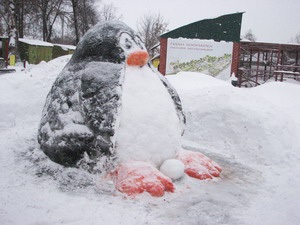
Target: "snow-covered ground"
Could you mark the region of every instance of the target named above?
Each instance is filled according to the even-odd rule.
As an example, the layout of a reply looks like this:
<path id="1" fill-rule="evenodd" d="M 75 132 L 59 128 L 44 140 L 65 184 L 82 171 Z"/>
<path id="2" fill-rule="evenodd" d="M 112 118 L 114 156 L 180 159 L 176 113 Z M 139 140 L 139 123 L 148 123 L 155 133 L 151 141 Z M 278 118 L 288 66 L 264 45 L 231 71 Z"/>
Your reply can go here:
<path id="1" fill-rule="evenodd" d="M 111 182 L 102 183 L 103 179 L 97 174 L 91 174 L 72 168 L 65 168 L 50 161 L 39 149 L 36 138 L 38 125 L 46 96 L 54 80 L 71 56 L 65 56 L 47 63 L 43 62 L 38 65 L 32 65 L 22 72 L 18 67 L 16 73 L 0 74 L 0 224 L 44 224 L 77 224 L 201 224 L 256 224 L 296 224 L 300 224 L 300 181 L 298 177 L 300 173 L 300 103 L 300 84 L 272 82 L 251 89 L 242 89 L 231 86 L 229 81 L 225 81 L 201 74 L 184 72 L 168 78 L 179 92 L 187 118 L 187 127 L 182 141 L 184 148 L 201 152 L 209 156 L 224 168 L 220 178 L 207 181 L 200 181 L 186 176 L 175 182 L 176 188 L 175 193 L 168 193 L 160 198 L 150 197 L 147 193 L 132 199 L 114 191 Z"/>

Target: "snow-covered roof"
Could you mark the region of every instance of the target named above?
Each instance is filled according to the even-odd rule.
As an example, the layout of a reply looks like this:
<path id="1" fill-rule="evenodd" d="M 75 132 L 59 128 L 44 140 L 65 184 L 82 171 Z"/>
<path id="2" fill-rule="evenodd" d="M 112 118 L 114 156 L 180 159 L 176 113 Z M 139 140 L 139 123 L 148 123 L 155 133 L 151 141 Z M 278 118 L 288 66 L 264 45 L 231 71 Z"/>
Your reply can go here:
<path id="1" fill-rule="evenodd" d="M 160 57 L 160 54 L 157 54 L 155 55 L 150 59 L 153 60 Z"/>
<path id="2" fill-rule="evenodd" d="M 30 45 L 42 46 L 53 47 L 53 44 L 49 43 L 50 42 L 46 42 L 39 40 L 27 39 L 23 38 L 19 38 L 19 41 Z"/>
<path id="3" fill-rule="evenodd" d="M 244 38 L 242 38 L 241 41 L 244 42 L 251 42 L 251 40 Z"/>
<path id="4" fill-rule="evenodd" d="M 75 50 L 76 48 L 76 46 L 72 45 L 66 45 L 58 44 L 54 44 L 54 46 L 58 46 L 62 48 L 62 49 L 66 51 L 69 50 Z"/>
<path id="5" fill-rule="evenodd" d="M 167 32 L 159 36 L 165 38 L 174 38 L 174 39 L 182 37 L 184 38 L 199 39 L 212 39 L 216 41 L 221 41 L 240 42 L 240 32 L 241 26 L 242 16 L 244 12 L 239 12 L 237 13 L 228 14 L 212 19 L 208 19 L 197 21 Z"/>
<path id="6" fill-rule="evenodd" d="M 149 49 L 152 50 L 158 47 L 159 45 L 160 47 L 160 42 L 157 43 L 153 46 Z"/>

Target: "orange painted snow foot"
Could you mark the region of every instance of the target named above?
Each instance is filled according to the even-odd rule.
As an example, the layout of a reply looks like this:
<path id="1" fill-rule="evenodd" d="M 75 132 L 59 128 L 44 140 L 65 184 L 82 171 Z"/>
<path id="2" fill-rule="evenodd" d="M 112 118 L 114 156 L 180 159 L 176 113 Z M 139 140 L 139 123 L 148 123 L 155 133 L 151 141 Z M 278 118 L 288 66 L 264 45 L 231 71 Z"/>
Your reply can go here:
<path id="1" fill-rule="evenodd" d="M 214 177 L 219 177 L 222 169 L 221 168 L 218 164 L 203 154 L 199 152 L 188 151 L 186 150 L 182 150 L 177 153 L 177 156 L 176 156 L 178 160 L 182 161 L 185 166 L 185 173 L 191 177 L 193 177 L 202 180 L 208 179 L 212 179 Z"/>
<path id="2" fill-rule="evenodd" d="M 150 163 L 139 161 L 133 161 L 131 162 L 121 163 L 111 174 L 113 178 L 116 188 L 121 192 L 126 194 L 130 196 L 135 196 L 142 193 L 146 191 L 151 195 L 155 197 L 159 197 L 163 196 L 165 192 L 174 192 L 175 188 L 173 184 L 171 179 L 164 175 L 152 165 Z"/>

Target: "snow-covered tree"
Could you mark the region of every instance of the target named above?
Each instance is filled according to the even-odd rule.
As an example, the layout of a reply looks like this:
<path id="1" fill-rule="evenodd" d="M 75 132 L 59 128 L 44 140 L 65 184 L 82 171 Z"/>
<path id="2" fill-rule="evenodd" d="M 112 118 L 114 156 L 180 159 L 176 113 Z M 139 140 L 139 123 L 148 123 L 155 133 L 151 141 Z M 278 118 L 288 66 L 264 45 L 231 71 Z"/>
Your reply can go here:
<path id="1" fill-rule="evenodd" d="M 7 0 L 2 0 L 0 3 L 0 35 L 8 35 L 9 23 L 9 1 Z"/>
<path id="2" fill-rule="evenodd" d="M 243 38 L 249 40 L 253 42 L 255 42 L 257 38 L 256 37 L 253 33 L 251 29 L 250 29 L 247 31 L 246 32 L 242 37 Z"/>
<path id="3" fill-rule="evenodd" d="M 76 2 L 78 2 L 78 6 L 77 10 L 78 16 L 77 14 L 78 23 L 79 35 L 82 37 L 90 28 L 91 27 L 95 25 L 98 21 L 96 10 L 94 4 L 95 6 L 95 0 L 83 0 L 79 1 Z"/>
<path id="4" fill-rule="evenodd" d="M 17 56 L 18 59 L 18 49 L 17 45 L 18 37 L 18 33 L 16 27 L 16 15 L 15 11 L 16 5 L 16 1 L 14 0 L 9 0 L 9 54 L 11 54 Z"/>
<path id="5" fill-rule="evenodd" d="M 105 4 L 107 3 L 100 4 L 99 15 L 99 21 L 105 21 L 116 20 L 120 20 L 122 17 L 122 15 L 119 15 L 117 11 L 117 8 L 112 4 L 114 3 Z"/>
<path id="6" fill-rule="evenodd" d="M 117 14 L 117 10 L 114 6 L 113 4 L 103 4 L 101 1 L 100 3 L 95 1 L 96 0 L 71 0 L 73 12 L 72 21 L 76 38 L 76 42 L 77 44 L 79 40 L 85 33 L 88 30 L 98 22 L 101 21 L 105 21 L 118 19 L 120 18 Z M 101 7 L 96 7 L 96 3 L 100 6 Z"/>
<path id="7" fill-rule="evenodd" d="M 51 41 L 51 38 L 53 34 L 53 28 L 56 21 L 56 20 L 61 12 L 61 7 L 63 3 L 63 0 L 34 0 L 33 2 L 32 0 L 32 5 L 39 14 L 40 19 L 41 17 L 42 23 L 42 30 L 43 40 L 46 41 Z"/>
<path id="8" fill-rule="evenodd" d="M 300 32 L 297 34 L 296 34 L 294 38 L 291 38 L 291 42 L 294 43 L 300 43 Z"/>
<path id="9" fill-rule="evenodd" d="M 85 33 L 88 30 L 98 22 L 103 21 L 114 20 L 122 18 L 117 13 L 117 8 L 112 4 L 105 4 L 100 0 L 21 0 L 0 0 L 0 35 L 12 35 L 12 31 L 17 32 L 17 37 L 21 37 L 26 36 L 27 38 L 42 39 L 50 42 L 54 39 L 57 43 L 76 44 Z M 13 2 L 14 8 L 13 16 L 10 10 L 10 2 Z M 12 21 L 14 25 L 12 30 L 11 26 Z"/>
<path id="10" fill-rule="evenodd" d="M 166 22 L 165 21 L 163 17 L 159 14 L 153 15 L 149 14 L 144 16 L 139 20 L 139 22 L 137 26 L 138 33 L 140 36 L 145 45 L 146 49 L 150 52 L 150 49 L 159 42 L 159 36 L 166 31 L 168 23 Z M 156 53 L 155 52 L 150 55 L 152 56 Z"/>

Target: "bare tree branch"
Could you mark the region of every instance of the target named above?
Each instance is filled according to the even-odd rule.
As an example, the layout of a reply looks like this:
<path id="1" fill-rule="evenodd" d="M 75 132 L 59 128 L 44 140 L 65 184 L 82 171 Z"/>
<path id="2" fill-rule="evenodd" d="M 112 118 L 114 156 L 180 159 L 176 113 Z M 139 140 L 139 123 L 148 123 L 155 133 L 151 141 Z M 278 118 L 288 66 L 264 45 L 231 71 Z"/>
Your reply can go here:
<path id="1" fill-rule="evenodd" d="M 151 52 L 150 51 L 151 48 L 159 42 L 159 36 L 166 31 L 168 23 L 164 21 L 163 17 L 159 14 L 155 15 L 152 15 L 148 14 L 150 15 L 146 15 L 141 19 L 140 19 L 137 27 L 138 33 L 143 41 L 145 45 L 146 48 L 152 57 L 157 53 L 157 51 Z"/>
<path id="2" fill-rule="evenodd" d="M 249 40 L 253 42 L 255 42 L 257 38 L 256 37 L 253 33 L 251 29 L 249 29 L 242 37 L 245 39 Z"/>

